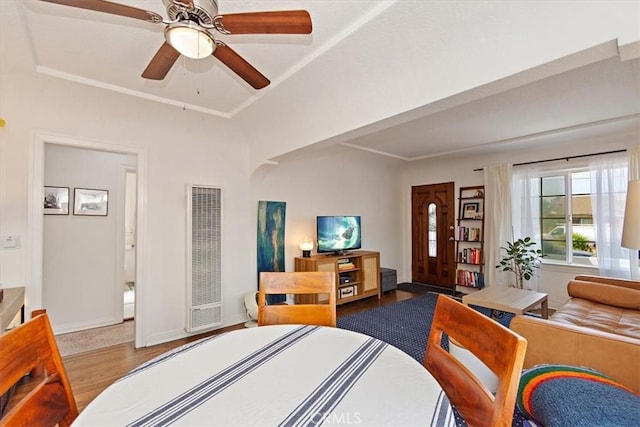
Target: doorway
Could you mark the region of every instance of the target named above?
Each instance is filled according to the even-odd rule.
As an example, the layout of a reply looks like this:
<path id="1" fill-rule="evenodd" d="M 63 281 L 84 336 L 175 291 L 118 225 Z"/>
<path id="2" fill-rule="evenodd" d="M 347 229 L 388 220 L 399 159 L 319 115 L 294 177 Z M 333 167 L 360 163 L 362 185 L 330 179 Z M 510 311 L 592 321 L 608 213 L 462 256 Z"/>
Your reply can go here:
<path id="1" fill-rule="evenodd" d="M 412 186 L 411 198 L 412 202 L 412 281 L 414 282 L 447 287 L 455 289 L 455 215 L 454 194 L 455 188 L 454 182 L 439 184 Z"/>
<path id="2" fill-rule="evenodd" d="M 54 331 L 57 335 L 121 323 L 123 319 L 123 302 L 125 243 L 125 175 L 117 172 L 121 166 L 135 171 L 136 157 L 126 153 L 119 153 L 53 144 L 45 144 L 44 171 L 45 185 L 50 183 L 69 189 L 69 200 L 68 215 L 44 215 L 43 282 L 43 306 L 47 309 Z M 98 212 L 94 210 L 85 213 L 80 207 L 88 203 L 82 199 L 82 192 L 101 192 L 103 210 Z M 82 304 L 70 304 L 69 301 L 82 301 Z M 135 206 L 135 199 L 130 202 Z"/>
<path id="3" fill-rule="evenodd" d="M 137 165 L 136 204 L 136 234 L 135 257 L 137 261 L 144 259 L 143 255 L 145 244 L 145 215 L 147 154 L 144 148 L 81 140 L 67 137 L 39 132 L 34 135 L 33 148 L 30 152 L 30 173 L 27 229 L 30 231 L 28 237 L 32 247 L 29 251 L 28 262 L 31 267 L 27 273 L 27 281 L 30 285 L 26 289 L 26 303 L 25 310 L 28 312 L 34 308 L 43 307 L 44 292 L 43 279 L 44 216 L 42 199 L 45 182 L 45 147 L 49 144 L 113 153 L 129 154 L 135 156 Z M 146 345 L 146 333 L 142 319 L 142 303 L 144 296 L 144 271 L 138 261 L 135 276 L 136 295 L 135 316 L 137 320 L 135 328 L 135 347 L 141 347 Z M 123 259 L 124 233 L 117 233 L 122 245 L 117 245 L 120 252 L 119 259 Z M 119 294 L 112 294 L 120 300 L 120 317 L 122 314 L 122 304 L 123 298 L 121 290 Z M 120 285 L 122 282 L 122 270 L 120 270 Z"/>

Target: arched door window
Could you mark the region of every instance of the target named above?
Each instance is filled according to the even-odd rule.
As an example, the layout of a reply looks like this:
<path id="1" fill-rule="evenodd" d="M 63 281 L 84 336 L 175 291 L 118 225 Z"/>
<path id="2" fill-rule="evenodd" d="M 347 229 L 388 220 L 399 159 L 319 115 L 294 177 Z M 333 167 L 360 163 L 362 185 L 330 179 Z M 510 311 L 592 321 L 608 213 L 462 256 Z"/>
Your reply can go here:
<path id="1" fill-rule="evenodd" d="M 437 211 L 435 202 L 428 205 L 428 255 L 431 257 L 437 257 Z"/>

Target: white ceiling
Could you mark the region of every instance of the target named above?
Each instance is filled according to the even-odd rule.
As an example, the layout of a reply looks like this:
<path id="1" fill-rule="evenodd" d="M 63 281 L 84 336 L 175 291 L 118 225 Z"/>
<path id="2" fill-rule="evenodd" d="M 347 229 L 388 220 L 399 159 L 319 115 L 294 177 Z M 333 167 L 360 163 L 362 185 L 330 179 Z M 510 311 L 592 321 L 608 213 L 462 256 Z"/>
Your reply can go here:
<path id="1" fill-rule="evenodd" d="M 86 79 L 110 88 L 140 95 L 225 117 L 229 117 L 268 90 L 256 91 L 212 56 L 198 61 L 181 56 L 164 80 L 153 81 L 140 78 L 141 74 L 164 41 L 164 24 L 153 24 L 135 19 L 34 0 L 26 0 L 19 8 L 20 20 L 26 23 L 37 67 L 46 72 L 65 75 L 69 78 Z M 338 34 L 377 6 L 377 2 L 349 1 L 249 1 L 219 0 L 219 14 L 252 11 L 307 9 L 312 16 L 313 30 L 312 35 L 243 35 L 227 36 L 214 32 L 215 36 L 227 44 L 272 81 L 270 91 L 280 82 L 305 65 Z M 123 4 L 154 12 L 168 18 L 161 0 L 118 0 Z"/>
<path id="2" fill-rule="evenodd" d="M 487 97 L 360 137 L 350 140 L 350 144 L 375 151 L 390 152 L 390 141 L 393 141 L 392 153 L 404 159 L 417 159 L 483 147 L 501 146 L 535 138 L 539 144 L 544 139 L 547 143 L 560 142 L 570 134 L 580 131 L 583 139 L 588 134 L 626 133 L 640 130 L 640 60 L 624 62 L 615 57 Z"/>
<path id="3" fill-rule="evenodd" d="M 359 30 L 371 25 L 392 6 L 397 9 L 413 7 L 417 2 L 342 0 L 259 0 L 255 1 L 219 0 L 220 13 L 297 9 L 307 9 L 312 16 L 313 31 L 312 35 L 219 36 L 229 45 L 271 80 L 272 84 L 261 92 L 253 89 L 213 57 L 197 60 L 180 58 L 164 80 L 159 82 L 142 79 L 140 75 L 163 41 L 163 25 L 33 0 L 1 0 L 2 67 L 6 69 L 25 60 L 39 72 L 231 119 L 262 98 L 278 92 L 284 83 L 302 75 L 328 74 L 340 78 L 340 64 L 333 61 L 316 61 L 321 57 L 328 57 Z M 530 138 L 559 139 L 573 131 L 601 133 L 640 132 L 640 60 L 621 61 L 617 55 L 607 59 L 514 88 L 482 97 L 447 108 L 426 108 L 422 111 L 399 112 L 390 120 L 363 127 L 354 135 L 342 137 L 339 141 L 355 147 L 409 160 L 475 148 L 517 143 Z M 390 31 L 389 42 L 410 47 L 413 38 L 421 38 L 422 25 L 405 25 L 401 38 Z M 119 1 L 166 16 L 161 0 Z M 376 44 L 360 44 L 345 61 L 358 61 L 359 57 L 376 55 Z M 302 105 L 313 101 L 314 82 L 306 82 L 309 91 L 289 101 Z M 395 67 L 411 67 L 411 54 L 407 54 L 406 64 L 394 64 Z M 22 47 L 26 40 L 31 57 L 26 56 Z M 404 13 L 411 17 L 411 9 Z"/>

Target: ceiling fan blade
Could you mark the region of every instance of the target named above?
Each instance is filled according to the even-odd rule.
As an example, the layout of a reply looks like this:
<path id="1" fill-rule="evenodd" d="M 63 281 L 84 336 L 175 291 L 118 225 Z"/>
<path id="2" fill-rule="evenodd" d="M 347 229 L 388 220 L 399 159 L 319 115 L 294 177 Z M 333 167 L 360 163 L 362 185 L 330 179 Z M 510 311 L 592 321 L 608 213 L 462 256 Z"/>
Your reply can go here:
<path id="1" fill-rule="evenodd" d="M 162 16 L 154 12 L 145 10 L 122 4 L 101 0 L 40 0 L 42 1 L 57 4 L 80 8 L 132 18 L 138 19 L 155 23 L 163 22 Z"/>
<path id="2" fill-rule="evenodd" d="M 255 89 L 261 89 L 270 84 L 269 80 L 250 64 L 233 50 L 225 44 L 219 41 L 216 41 L 216 48 L 212 54 Z"/>
<path id="3" fill-rule="evenodd" d="M 312 30 L 312 25 L 311 18 L 308 12 L 304 10 L 292 10 L 288 11 L 259 12 L 218 15 L 214 18 L 215 29 L 224 34 L 310 34 Z"/>
<path id="4" fill-rule="evenodd" d="M 154 80 L 163 80 L 181 54 L 166 42 L 163 44 L 154 56 L 144 71 L 142 75 L 143 78 Z"/>

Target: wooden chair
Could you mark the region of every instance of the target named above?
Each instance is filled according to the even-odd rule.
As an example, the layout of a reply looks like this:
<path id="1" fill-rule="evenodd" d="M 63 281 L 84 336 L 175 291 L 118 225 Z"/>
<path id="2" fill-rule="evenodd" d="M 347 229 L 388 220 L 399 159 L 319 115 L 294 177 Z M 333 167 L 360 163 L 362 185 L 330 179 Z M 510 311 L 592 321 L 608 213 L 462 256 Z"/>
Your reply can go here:
<path id="1" fill-rule="evenodd" d="M 470 426 L 511 426 L 515 406 L 518 387 L 527 344 L 525 339 L 479 312 L 444 295 L 439 295 L 425 354 L 424 365 L 439 383 L 452 403 Z M 498 384 L 495 398 L 475 375 L 441 346 L 443 332 L 476 356 L 481 361 L 497 376 Z"/>
<path id="2" fill-rule="evenodd" d="M 4 394 L 23 378 L 28 373 L 38 372 L 42 374 L 32 380 L 36 384 L 29 384 L 30 391 L 16 402 L 11 402 L 9 410 L 0 420 L 0 425 L 15 426 L 69 426 L 78 415 L 78 410 L 51 327 L 47 314 L 43 313 L 34 317 L 29 321 L 0 336 L 0 359 L 3 365 L 0 371 L 0 395 Z"/>
<path id="3" fill-rule="evenodd" d="M 335 273 L 329 272 L 261 272 L 260 277 L 258 304 L 258 326 L 277 324 L 306 324 L 336 327 L 336 294 Z M 303 297 L 298 299 L 306 302 L 292 305 L 282 304 L 268 305 L 266 296 L 272 294 L 292 294 Z M 329 295 L 325 304 L 317 297 L 321 294 Z"/>

